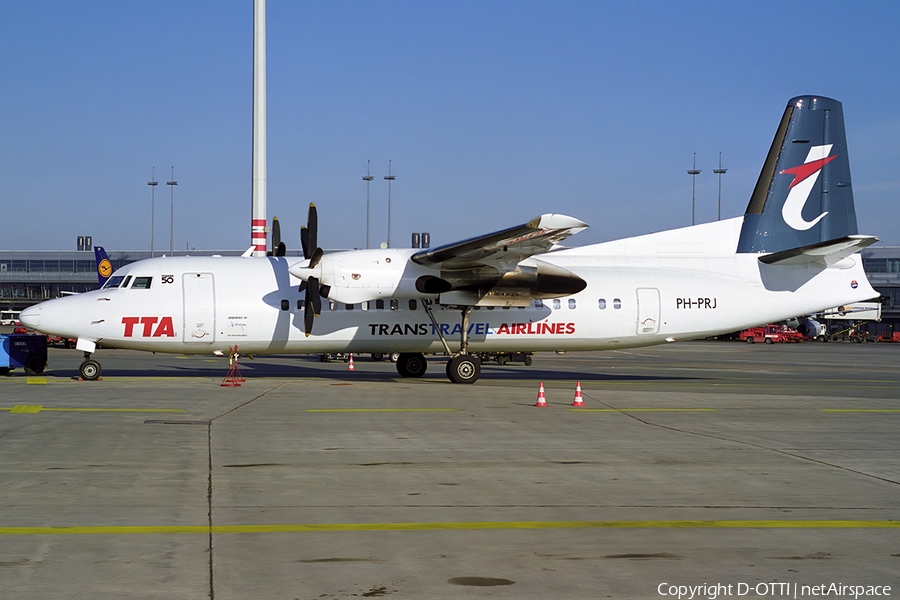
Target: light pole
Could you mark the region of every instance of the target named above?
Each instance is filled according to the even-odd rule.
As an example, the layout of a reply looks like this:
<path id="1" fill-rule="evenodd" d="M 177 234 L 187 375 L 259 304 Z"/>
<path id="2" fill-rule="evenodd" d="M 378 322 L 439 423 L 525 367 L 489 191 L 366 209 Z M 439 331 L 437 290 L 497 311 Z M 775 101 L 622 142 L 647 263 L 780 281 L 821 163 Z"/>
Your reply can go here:
<path id="1" fill-rule="evenodd" d="M 170 256 L 173 255 L 174 247 L 173 243 L 174 219 L 174 187 L 179 183 L 174 180 L 174 166 L 172 166 L 172 175 L 171 180 L 166 183 L 170 186 L 171 192 L 170 217 Z"/>
<path id="2" fill-rule="evenodd" d="M 384 177 L 385 180 L 388 180 L 389 186 L 388 209 L 388 228 L 387 247 L 390 248 L 391 246 L 391 182 L 397 178 L 392 175 L 391 166 L 391 162 L 389 159 L 389 175 Z"/>
<path id="3" fill-rule="evenodd" d="M 693 164 L 693 169 L 687 171 L 688 174 L 692 176 L 692 226 L 695 225 L 695 177 L 702 171 L 696 169 L 696 153 L 694 153 Z"/>
<path id="4" fill-rule="evenodd" d="M 712 171 L 719 176 L 719 183 L 718 206 L 718 220 L 721 220 L 721 205 L 722 175 L 726 173 L 727 169 L 723 169 L 721 165 L 721 150 L 719 153 L 719 168 Z"/>
<path id="5" fill-rule="evenodd" d="M 151 258 L 154 257 L 154 235 L 155 213 L 155 187 L 160 183 L 155 180 L 155 167 L 153 167 L 152 176 L 152 180 L 146 184 L 151 186 Z"/>
<path id="6" fill-rule="evenodd" d="M 370 160 L 367 163 L 367 175 L 362 178 L 363 180 L 367 182 L 367 196 L 366 213 L 367 217 L 366 222 L 366 248 L 369 249 L 370 248 L 369 225 L 370 221 L 369 198 L 369 190 L 370 182 L 375 178 L 369 174 Z"/>

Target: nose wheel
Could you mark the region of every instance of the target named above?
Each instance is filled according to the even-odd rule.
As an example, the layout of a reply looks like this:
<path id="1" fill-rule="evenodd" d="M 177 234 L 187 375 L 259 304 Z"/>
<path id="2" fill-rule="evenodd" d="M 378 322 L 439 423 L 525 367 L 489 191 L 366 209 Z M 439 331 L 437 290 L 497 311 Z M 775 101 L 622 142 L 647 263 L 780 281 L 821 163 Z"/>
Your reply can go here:
<path id="1" fill-rule="evenodd" d="M 80 378 L 87 381 L 94 381 L 99 379 L 102 372 L 101 366 L 99 362 L 90 358 L 90 353 L 85 352 L 85 359 L 79 367 Z"/>

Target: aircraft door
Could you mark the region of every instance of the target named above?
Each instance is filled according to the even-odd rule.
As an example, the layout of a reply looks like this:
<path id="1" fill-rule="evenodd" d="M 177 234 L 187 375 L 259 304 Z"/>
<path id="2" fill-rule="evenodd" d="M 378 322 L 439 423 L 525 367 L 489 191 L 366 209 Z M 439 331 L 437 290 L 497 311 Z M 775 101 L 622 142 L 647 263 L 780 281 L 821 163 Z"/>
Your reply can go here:
<path id="1" fill-rule="evenodd" d="M 660 310 L 660 301 L 659 290 L 655 288 L 637 288 L 637 295 L 638 315 L 637 330 L 637 334 L 642 335 L 655 334 L 659 332 Z"/>
<path id="2" fill-rule="evenodd" d="M 183 334 L 183 342 L 198 344 L 212 344 L 215 340 L 215 302 L 214 281 L 212 273 L 184 273 L 183 278 L 184 319 Z"/>

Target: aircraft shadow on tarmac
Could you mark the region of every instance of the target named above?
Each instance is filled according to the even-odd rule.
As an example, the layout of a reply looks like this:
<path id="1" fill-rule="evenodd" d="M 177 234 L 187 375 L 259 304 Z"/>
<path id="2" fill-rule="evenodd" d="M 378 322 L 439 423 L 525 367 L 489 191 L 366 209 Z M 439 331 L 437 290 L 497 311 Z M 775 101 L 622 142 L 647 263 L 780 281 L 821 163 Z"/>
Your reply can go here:
<path id="1" fill-rule="evenodd" d="M 272 355 L 250 359 L 245 357 L 238 361 L 238 368 L 245 379 L 254 378 L 270 378 L 301 379 L 310 377 L 330 379 L 341 382 L 381 382 L 399 380 L 412 382 L 417 380 L 401 378 L 393 364 L 387 361 L 375 363 L 365 356 L 354 359 L 355 371 L 349 371 L 346 362 L 320 363 L 317 356 L 286 356 Z M 146 357 L 134 356 L 122 361 L 113 355 L 99 358 L 103 364 L 103 378 L 225 378 L 230 368 L 226 358 L 211 360 L 207 357 Z M 597 372 L 594 366 L 589 371 L 579 370 L 576 365 L 568 369 L 560 369 L 558 365 L 543 367 L 539 365 L 528 366 L 509 364 L 504 366 L 482 365 L 482 378 L 486 381 L 510 382 L 520 380 L 541 381 L 622 382 L 702 381 L 709 378 L 660 375 L 613 374 Z M 79 379 L 78 361 L 63 360 L 55 361 L 51 358 L 50 364 L 44 376 Z M 445 361 L 430 359 L 423 379 L 433 383 L 435 378 L 449 384 L 445 377 Z"/>

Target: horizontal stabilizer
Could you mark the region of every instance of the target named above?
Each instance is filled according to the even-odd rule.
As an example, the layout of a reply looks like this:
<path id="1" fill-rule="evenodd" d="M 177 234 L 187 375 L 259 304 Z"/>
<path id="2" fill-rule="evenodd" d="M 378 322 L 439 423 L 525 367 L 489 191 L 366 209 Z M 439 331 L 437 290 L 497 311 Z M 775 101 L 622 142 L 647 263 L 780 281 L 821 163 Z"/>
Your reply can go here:
<path id="1" fill-rule="evenodd" d="M 832 266 L 847 257 L 878 241 L 878 237 L 857 235 L 852 235 L 814 244 L 764 255 L 759 258 L 760 262 L 771 265 L 801 265 L 818 262 L 828 266 Z"/>

